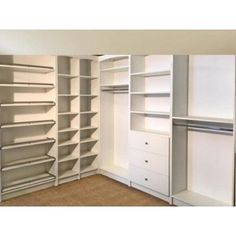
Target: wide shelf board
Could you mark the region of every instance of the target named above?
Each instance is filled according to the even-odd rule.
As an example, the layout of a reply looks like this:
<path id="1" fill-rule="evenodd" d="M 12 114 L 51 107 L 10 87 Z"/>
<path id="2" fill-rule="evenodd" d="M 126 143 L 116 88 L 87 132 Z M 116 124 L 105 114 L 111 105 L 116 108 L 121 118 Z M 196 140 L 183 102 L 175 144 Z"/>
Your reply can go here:
<path id="1" fill-rule="evenodd" d="M 49 173 L 45 173 L 43 174 L 36 175 L 34 176 L 28 177 L 13 181 L 9 182 L 6 186 L 3 187 L 2 192 L 4 194 L 17 191 L 40 185 L 42 184 L 51 182 L 55 180 L 55 176 Z"/>
<path id="2" fill-rule="evenodd" d="M 58 130 L 58 133 L 73 132 L 76 132 L 80 129 L 76 128 L 66 128 L 64 129 Z"/>
<path id="3" fill-rule="evenodd" d="M 43 66 L 39 66 L 23 64 L 0 64 L 0 69 L 12 70 L 13 71 L 22 72 L 39 73 L 49 73 L 54 71 L 54 69 L 53 67 Z"/>
<path id="4" fill-rule="evenodd" d="M 98 168 L 99 167 L 92 165 L 87 166 L 85 167 L 86 166 L 81 166 L 80 169 L 80 174 L 83 174 L 88 172 L 97 170 Z"/>
<path id="5" fill-rule="evenodd" d="M 99 127 L 91 126 L 85 126 L 80 128 L 81 131 L 86 130 L 98 129 L 97 128 Z"/>
<path id="6" fill-rule="evenodd" d="M 121 60 L 126 59 L 130 58 L 129 57 L 128 55 L 103 55 L 105 56 L 100 56 L 99 59 L 100 62 L 112 61 L 112 62 Z"/>
<path id="7" fill-rule="evenodd" d="M 20 88 L 48 88 L 48 89 L 56 87 L 53 85 L 55 84 L 45 83 L 19 83 L 21 82 L 17 83 L 16 82 L 14 83 L 0 83 L 0 87 L 11 87 L 15 88 L 13 87 Z"/>
<path id="8" fill-rule="evenodd" d="M 25 106 L 55 106 L 55 102 L 51 101 L 26 101 L 28 102 L 24 101 L 19 102 L 5 103 L 0 104 L 1 107 L 10 107 Z"/>
<path id="9" fill-rule="evenodd" d="M 58 94 L 59 97 L 77 97 L 80 95 L 78 94 Z"/>
<path id="10" fill-rule="evenodd" d="M 40 120 L 36 121 L 32 121 L 18 122 L 1 124 L 0 128 L 4 129 L 7 128 L 12 128 L 23 127 L 32 126 L 49 125 L 54 125 L 56 122 L 53 120 Z"/>
<path id="11" fill-rule="evenodd" d="M 76 145 L 80 142 L 72 140 L 67 140 L 69 141 L 64 141 L 59 143 L 58 146 L 60 147 L 74 145 Z"/>
<path id="12" fill-rule="evenodd" d="M 98 112 L 96 111 L 81 111 L 80 113 L 81 115 L 86 114 L 96 114 Z"/>
<path id="13" fill-rule="evenodd" d="M 80 113 L 76 112 L 60 112 L 59 114 L 58 112 L 58 116 L 72 115 L 77 115 Z"/>
<path id="14" fill-rule="evenodd" d="M 123 72 L 128 71 L 129 67 L 130 66 L 117 66 L 119 67 L 114 67 L 103 69 L 102 68 L 101 72 Z"/>
<path id="15" fill-rule="evenodd" d="M 170 115 L 170 113 L 168 112 L 154 111 L 131 111 L 132 114 L 136 114 L 151 115 L 161 116 L 165 116 L 169 117 Z"/>
<path id="16" fill-rule="evenodd" d="M 200 194 L 190 191 L 187 190 L 173 195 L 172 197 L 178 200 L 188 204 L 192 206 L 230 206 L 230 204 L 229 203 L 225 203 L 221 201 L 216 200 Z"/>
<path id="17" fill-rule="evenodd" d="M 59 179 L 69 178 L 70 177 L 74 176 L 79 175 L 79 173 L 75 171 L 71 170 L 68 170 L 64 172 L 59 174 Z"/>
<path id="18" fill-rule="evenodd" d="M 80 157 L 81 159 L 84 158 L 95 156 L 99 155 L 97 154 L 99 153 L 88 151 L 90 152 L 85 152 L 81 153 Z"/>
<path id="19" fill-rule="evenodd" d="M 191 116 L 179 117 L 175 116 L 172 118 L 178 120 L 195 121 L 203 122 L 216 123 L 233 124 L 233 119 L 227 119 L 219 118 L 203 117 L 197 117 Z"/>
<path id="20" fill-rule="evenodd" d="M 81 139 L 80 142 L 81 144 L 86 143 L 93 142 L 97 142 L 98 140 L 99 139 L 89 138 L 84 138 L 86 139 Z"/>
<path id="21" fill-rule="evenodd" d="M 171 75 L 171 70 L 166 70 L 162 71 L 157 71 L 149 72 L 145 72 L 131 73 L 131 76 L 142 77 L 149 77 L 160 76 L 164 76 Z"/>
<path id="22" fill-rule="evenodd" d="M 109 172 L 116 175 L 124 178 L 128 178 L 128 168 L 126 168 L 119 166 L 114 165 L 111 165 L 107 166 L 101 167 L 102 170 Z"/>
<path id="23" fill-rule="evenodd" d="M 103 88 L 118 88 L 122 87 L 123 89 L 123 87 L 128 88 L 129 84 L 127 83 L 121 83 L 119 84 L 101 84 L 100 87 Z"/>
<path id="24" fill-rule="evenodd" d="M 99 95 L 93 94 L 80 94 L 81 97 L 97 97 Z"/>
<path id="25" fill-rule="evenodd" d="M 66 78 L 70 79 L 71 78 L 75 78 L 79 77 L 79 75 L 67 74 L 58 74 L 58 77 L 61 78 Z"/>
<path id="26" fill-rule="evenodd" d="M 55 139 L 53 138 L 47 138 L 45 139 L 35 140 L 31 141 L 19 142 L 12 143 L 10 144 L 4 145 L 0 148 L 3 150 L 13 149 L 18 148 L 31 146 L 38 145 L 53 143 L 55 142 Z"/>
<path id="27" fill-rule="evenodd" d="M 157 92 L 132 92 L 129 94 L 134 95 L 145 95 L 143 96 L 147 95 L 146 96 L 150 95 L 151 97 L 151 95 L 155 96 L 155 95 L 159 96 L 163 95 L 161 96 L 170 96 L 170 91 L 161 91 Z"/>
<path id="28" fill-rule="evenodd" d="M 99 78 L 97 76 L 85 75 L 80 75 L 80 78 L 83 79 L 90 79 L 91 80 Z"/>
<path id="29" fill-rule="evenodd" d="M 73 160 L 77 160 L 80 158 L 78 156 L 70 155 L 65 155 L 63 156 L 59 156 L 59 161 L 58 162 L 60 163 L 69 161 Z"/>
<path id="30" fill-rule="evenodd" d="M 55 158 L 51 156 L 47 155 L 43 155 L 45 156 L 39 156 L 27 158 L 15 161 L 10 162 L 4 165 L 4 168 L 3 166 L 2 171 L 7 171 L 19 168 L 35 165 L 51 162 L 55 161 Z"/>
<path id="31" fill-rule="evenodd" d="M 143 128 L 145 129 L 131 129 L 131 131 L 139 132 L 146 133 L 152 133 L 165 136 L 170 136 L 170 132 L 166 131 L 158 130 L 147 129 Z"/>

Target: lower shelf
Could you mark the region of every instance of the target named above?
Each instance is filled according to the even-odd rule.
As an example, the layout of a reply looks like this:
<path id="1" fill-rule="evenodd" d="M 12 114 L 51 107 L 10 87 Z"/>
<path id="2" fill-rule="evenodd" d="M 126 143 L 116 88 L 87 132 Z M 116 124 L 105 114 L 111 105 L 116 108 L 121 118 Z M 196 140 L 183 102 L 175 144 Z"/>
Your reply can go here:
<path id="1" fill-rule="evenodd" d="M 93 156 L 97 156 L 99 154 L 94 152 L 88 151 L 90 152 L 87 152 L 81 153 L 80 158 L 84 158 Z"/>
<path id="2" fill-rule="evenodd" d="M 119 166 L 111 165 L 107 166 L 105 166 L 101 168 L 101 169 L 116 175 L 124 178 L 128 178 L 128 168 L 124 168 Z"/>
<path id="3" fill-rule="evenodd" d="M 18 191 L 32 187 L 34 187 L 42 184 L 51 182 L 55 180 L 55 176 L 49 173 L 45 173 L 43 174 L 38 175 L 30 177 L 29 177 L 14 181 L 11 182 L 6 186 L 2 189 L 2 193 L 5 194 L 13 192 Z"/>
<path id="4" fill-rule="evenodd" d="M 213 199 L 203 195 L 191 191 L 185 190 L 187 191 L 183 191 L 172 196 L 173 198 L 188 204 L 192 206 L 232 206 L 228 203 L 227 203 Z"/>
<path id="5" fill-rule="evenodd" d="M 64 172 L 59 175 L 59 179 L 69 178 L 70 177 L 74 176 L 79 175 L 79 173 L 72 170 L 68 170 Z"/>
<path id="6" fill-rule="evenodd" d="M 59 157 L 59 161 L 58 162 L 60 163 L 69 161 L 73 160 L 77 160 L 80 158 L 77 156 L 70 155 L 67 155 Z"/>
<path id="7" fill-rule="evenodd" d="M 82 167 L 81 168 L 80 172 L 81 174 L 96 170 L 99 168 L 97 166 L 89 165 L 90 166 Z"/>

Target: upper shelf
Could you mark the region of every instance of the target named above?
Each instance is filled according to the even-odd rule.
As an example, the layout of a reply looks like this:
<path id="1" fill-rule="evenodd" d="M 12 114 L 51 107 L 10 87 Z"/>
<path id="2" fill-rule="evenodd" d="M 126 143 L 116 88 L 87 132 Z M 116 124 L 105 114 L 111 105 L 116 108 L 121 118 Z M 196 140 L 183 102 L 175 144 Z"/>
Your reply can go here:
<path id="1" fill-rule="evenodd" d="M 47 73 L 54 72 L 54 68 L 53 67 L 43 66 L 39 66 L 23 64 L 0 64 L 0 69 L 10 70 L 20 72 L 38 73 Z"/>
<path id="2" fill-rule="evenodd" d="M 25 106 L 55 106 L 55 102 L 51 101 L 28 101 L 26 102 L 22 101 L 20 102 L 4 103 L 0 104 L 0 107 L 10 107 Z"/>
<path id="3" fill-rule="evenodd" d="M 140 95 L 149 96 L 147 95 L 152 96 L 156 96 L 154 95 L 159 96 L 170 96 L 170 91 L 160 91 L 158 92 L 132 92 L 129 94 L 134 95 Z"/>
<path id="4" fill-rule="evenodd" d="M 217 123 L 232 124 L 233 124 L 233 119 L 216 118 L 206 117 L 199 117 L 189 116 L 179 117 L 175 116 L 174 118 L 173 116 L 173 119 L 180 120 L 192 121 L 201 122 Z"/>
<path id="5" fill-rule="evenodd" d="M 127 55 L 103 55 L 105 56 L 100 56 L 99 59 L 100 62 L 111 61 L 117 61 L 121 60 L 126 59 L 130 56 Z"/>
<path id="6" fill-rule="evenodd" d="M 117 66 L 119 67 L 114 67 L 103 69 L 102 68 L 101 72 L 121 72 L 128 71 L 129 67 L 127 66 Z"/>
<path id="7" fill-rule="evenodd" d="M 72 78 L 76 78 L 80 75 L 65 74 L 58 74 L 58 77 L 61 78 L 68 78 L 68 79 Z"/>
<path id="8" fill-rule="evenodd" d="M 164 76 L 171 75 L 171 71 L 169 70 L 165 70 L 167 71 L 159 71 L 149 72 L 145 72 L 131 73 L 131 76 L 142 77 L 149 77 L 160 76 Z"/>
<path id="9" fill-rule="evenodd" d="M 97 76 L 85 75 L 80 75 L 80 78 L 83 79 L 90 79 L 91 80 L 99 78 Z"/>
<path id="10" fill-rule="evenodd" d="M 9 87 L 24 88 L 46 88 L 48 89 L 56 87 L 53 85 L 55 84 L 45 83 L 29 83 L 23 82 L 25 83 L 20 82 L 18 83 L 2 83 L 1 82 L 0 87 Z"/>

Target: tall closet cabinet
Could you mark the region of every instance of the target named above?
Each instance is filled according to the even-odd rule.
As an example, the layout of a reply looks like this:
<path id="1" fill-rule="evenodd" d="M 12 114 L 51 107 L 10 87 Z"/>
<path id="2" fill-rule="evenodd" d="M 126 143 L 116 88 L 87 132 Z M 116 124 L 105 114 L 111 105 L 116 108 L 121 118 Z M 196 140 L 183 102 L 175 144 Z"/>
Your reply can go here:
<path id="1" fill-rule="evenodd" d="M 235 55 L 113 55 L 91 56 L 1 56 L 0 60 L 0 201 L 30 192 L 75 180 L 95 174 L 102 174 L 152 195 L 165 200 L 174 205 L 201 206 L 235 206 Z"/>

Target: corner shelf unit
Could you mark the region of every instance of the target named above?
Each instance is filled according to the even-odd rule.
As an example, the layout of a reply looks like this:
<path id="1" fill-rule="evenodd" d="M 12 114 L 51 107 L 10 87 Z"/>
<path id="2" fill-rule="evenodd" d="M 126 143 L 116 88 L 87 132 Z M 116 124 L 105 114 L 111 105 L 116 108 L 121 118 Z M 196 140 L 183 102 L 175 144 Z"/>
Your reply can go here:
<path id="1" fill-rule="evenodd" d="M 51 186 L 56 185 L 57 168 L 56 133 L 56 96 L 55 86 L 56 82 L 55 69 L 56 65 L 55 61 L 55 57 L 49 56 L 0 56 L 0 201 L 6 199 L 47 186 Z"/>

